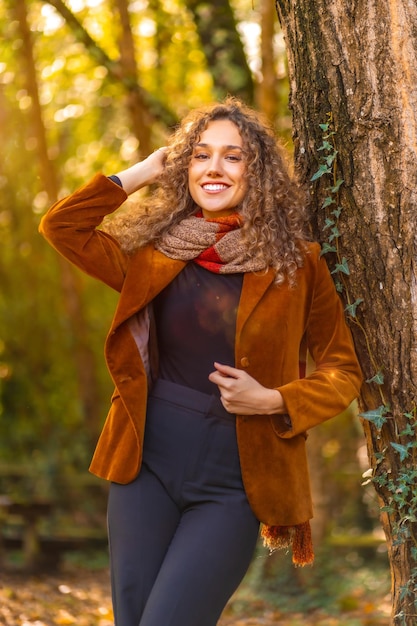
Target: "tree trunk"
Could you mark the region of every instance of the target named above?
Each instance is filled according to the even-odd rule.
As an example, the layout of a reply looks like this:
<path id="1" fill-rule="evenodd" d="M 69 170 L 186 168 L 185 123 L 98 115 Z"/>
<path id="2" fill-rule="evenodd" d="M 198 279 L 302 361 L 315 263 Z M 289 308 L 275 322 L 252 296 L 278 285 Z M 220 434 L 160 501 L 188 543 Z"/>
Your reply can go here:
<path id="1" fill-rule="evenodd" d="M 417 5 L 409 0 L 338 0 L 332 2 L 301 0 L 277 0 L 277 10 L 286 39 L 290 77 L 295 157 L 302 179 L 307 183 L 314 176 L 311 199 L 316 235 L 330 252 L 328 258 L 347 308 L 358 353 L 366 380 L 361 398 L 368 449 L 375 487 L 383 505 L 382 520 L 387 539 L 391 567 L 393 604 L 392 625 L 416 625 L 417 559 L 416 383 L 417 365 L 417 279 L 415 262 L 417 222 Z"/>
<path id="2" fill-rule="evenodd" d="M 151 129 L 152 119 L 145 104 L 141 93 L 138 87 L 138 80 L 137 65 L 135 55 L 135 48 L 129 13 L 127 0 L 113 0 L 114 7 L 118 15 L 120 24 L 118 41 L 119 45 L 120 59 L 120 68 L 125 84 L 129 87 L 126 93 L 126 104 L 130 117 L 132 130 L 139 142 L 139 152 L 142 158 L 146 157 L 152 150 L 151 133 Z"/>
<path id="3" fill-rule="evenodd" d="M 70 322 L 70 326 L 74 339 L 74 357 L 79 377 L 80 398 L 86 430 L 90 435 L 91 442 L 95 442 L 100 428 L 101 418 L 98 399 L 99 393 L 94 354 L 88 340 L 89 335 L 87 322 L 84 314 L 79 276 L 74 268 L 66 261 L 62 257 L 58 257 L 60 266 L 62 292 Z M 27 19 L 27 9 L 26 0 L 16 0 L 13 7 L 14 14 L 19 24 L 19 29 L 22 40 L 22 66 L 24 71 L 27 91 L 31 99 L 32 105 L 30 112 L 34 135 L 37 142 L 37 153 L 39 161 L 40 182 L 48 197 L 50 204 L 57 200 L 59 187 L 55 168 L 48 155 L 48 145 L 45 127 L 43 121 L 33 51 L 33 45 L 31 33 Z"/>
<path id="4" fill-rule="evenodd" d="M 25 0 L 16 0 L 14 7 L 14 13 L 19 25 L 19 30 L 22 41 L 22 62 L 23 66 L 27 92 L 31 99 L 31 123 L 33 130 L 33 134 L 36 139 L 37 145 L 37 152 L 40 178 L 44 189 L 48 196 L 49 203 L 56 201 L 58 194 L 58 184 L 53 165 L 49 157 L 45 128 L 43 122 L 33 50 L 33 46 L 31 34 L 27 19 L 27 8 Z"/>
<path id="5" fill-rule="evenodd" d="M 222 99 L 229 94 L 239 97 L 249 104 L 253 102 L 254 94 L 254 87 L 251 72 L 248 65 L 242 42 L 236 27 L 236 22 L 233 11 L 229 1 L 217 0 L 209 3 L 204 0 L 186 0 L 185 4 L 193 16 L 207 61 L 208 69 L 212 75 L 214 84 L 214 91 L 217 99 Z"/>
<path id="6" fill-rule="evenodd" d="M 261 39 L 261 65 L 262 77 L 257 90 L 257 103 L 258 107 L 267 117 L 272 122 L 274 122 L 277 114 L 278 106 L 278 80 L 275 67 L 274 40 L 276 20 L 276 14 L 273 4 L 268 0 L 261 0 L 260 5 Z"/>

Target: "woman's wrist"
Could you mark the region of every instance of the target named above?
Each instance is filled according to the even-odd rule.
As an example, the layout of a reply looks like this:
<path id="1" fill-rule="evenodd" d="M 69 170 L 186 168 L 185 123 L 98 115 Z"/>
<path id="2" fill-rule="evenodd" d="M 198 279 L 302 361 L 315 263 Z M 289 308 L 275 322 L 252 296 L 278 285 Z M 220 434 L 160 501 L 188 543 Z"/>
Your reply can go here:
<path id="1" fill-rule="evenodd" d="M 146 161 L 146 159 L 116 174 L 117 178 L 119 179 L 124 190 L 129 195 L 153 182 L 154 176 Z"/>
<path id="2" fill-rule="evenodd" d="M 266 409 L 265 413 L 268 415 L 275 414 L 287 414 L 287 409 L 282 394 L 276 389 L 267 389 L 266 399 Z"/>

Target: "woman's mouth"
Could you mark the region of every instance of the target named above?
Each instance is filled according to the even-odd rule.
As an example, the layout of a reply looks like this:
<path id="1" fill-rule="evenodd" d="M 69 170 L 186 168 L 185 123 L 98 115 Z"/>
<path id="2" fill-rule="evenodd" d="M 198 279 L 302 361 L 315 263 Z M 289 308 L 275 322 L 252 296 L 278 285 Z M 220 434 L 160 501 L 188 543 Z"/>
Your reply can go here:
<path id="1" fill-rule="evenodd" d="M 227 185 L 223 183 L 208 183 L 201 185 L 201 186 L 204 191 L 211 192 L 218 192 L 229 189 L 229 185 Z"/>

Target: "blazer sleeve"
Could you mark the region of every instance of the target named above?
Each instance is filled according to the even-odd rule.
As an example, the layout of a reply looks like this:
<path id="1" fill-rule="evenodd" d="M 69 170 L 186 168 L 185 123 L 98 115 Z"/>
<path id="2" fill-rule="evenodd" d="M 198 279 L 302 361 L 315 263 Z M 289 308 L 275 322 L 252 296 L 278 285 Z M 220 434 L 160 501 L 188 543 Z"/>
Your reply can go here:
<path id="1" fill-rule="evenodd" d="M 336 290 L 325 260 L 318 258 L 311 305 L 307 321 L 305 336 L 307 348 L 316 365 L 316 369 L 305 378 L 295 380 L 278 388 L 284 399 L 291 422 L 291 427 L 279 433 L 281 437 L 290 438 L 306 431 L 316 425 L 339 414 L 346 409 L 359 394 L 362 381 L 362 373 L 356 356 L 351 334 L 346 322 L 341 300 Z"/>
<path id="2" fill-rule="evenodd" d="M 96 174 L 91 181 L 80 188 L 71 195 L 55 203 L 40 221 L 39 231 L 54 248 L 67 259 L 88 274 L 100 280 L 116 290 L 121 292 L 128 263 L 128 256 L 122 252 L 117 241 L 106 233 L 98 229 L 105 215 L 112 213 L 127 199 L 127 194 L 121 187 L 102 174 Z"/>

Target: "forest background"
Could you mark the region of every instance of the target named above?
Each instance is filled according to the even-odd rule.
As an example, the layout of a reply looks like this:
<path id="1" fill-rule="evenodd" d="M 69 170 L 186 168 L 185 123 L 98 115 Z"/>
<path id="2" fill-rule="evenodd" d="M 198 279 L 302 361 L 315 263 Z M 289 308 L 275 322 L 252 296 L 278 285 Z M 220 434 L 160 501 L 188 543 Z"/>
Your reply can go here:
<path id="1" fill-rule="evenodd" d="M 291 114 L 288 108 L 288 79 L 285 47 L 273 1 L 232 0 L 207 3 L 193 0 L 50 0 L 0 0 L 0 124 L 2 141 L 0 163 L 0 492 L 20 501 L 52 501 L 54 514 L 45 523 L 44 533 L 71 534 L 105 528 L 105 489 L 86 470 L 107 409 L 113 387 L 104 364 L 102 348 L 118 295 L 78 272 L 51 250 L 37 232 L 40 217 L 55 199 L 69 193 L 99 170 L 109 175 L 140 159 L 159 146 L 180 118 L 191 108 L 233 94 L 258 108 L 271 120 L 291 152 Z M 335 568 L 342 568 L 347 577 L 373 563 L 381 575 L 367 580 L 370 587 L 389 586 L 385 547 L 379 523 L 379 507 L 372 485 L 362 485 L 369 464 L 361 425 L 357 417 L 348 412 L 311 433 L 309 440 L 311 471 L 316 509 L 314 533 L 325 562 L 332 553 Z M 264 563 L 255 574 L 262 580 L 278 577 L 272 560 Z M 326 595 L 324 580 L 309 598 L 313 604 Z M 297 576 L 297 585 L 308 586 L 304 576 Z M 294 575 L 284 567 L 289 582 L 294 583 Z M 327 571 L 330 580 L 337 569 Z"/>

